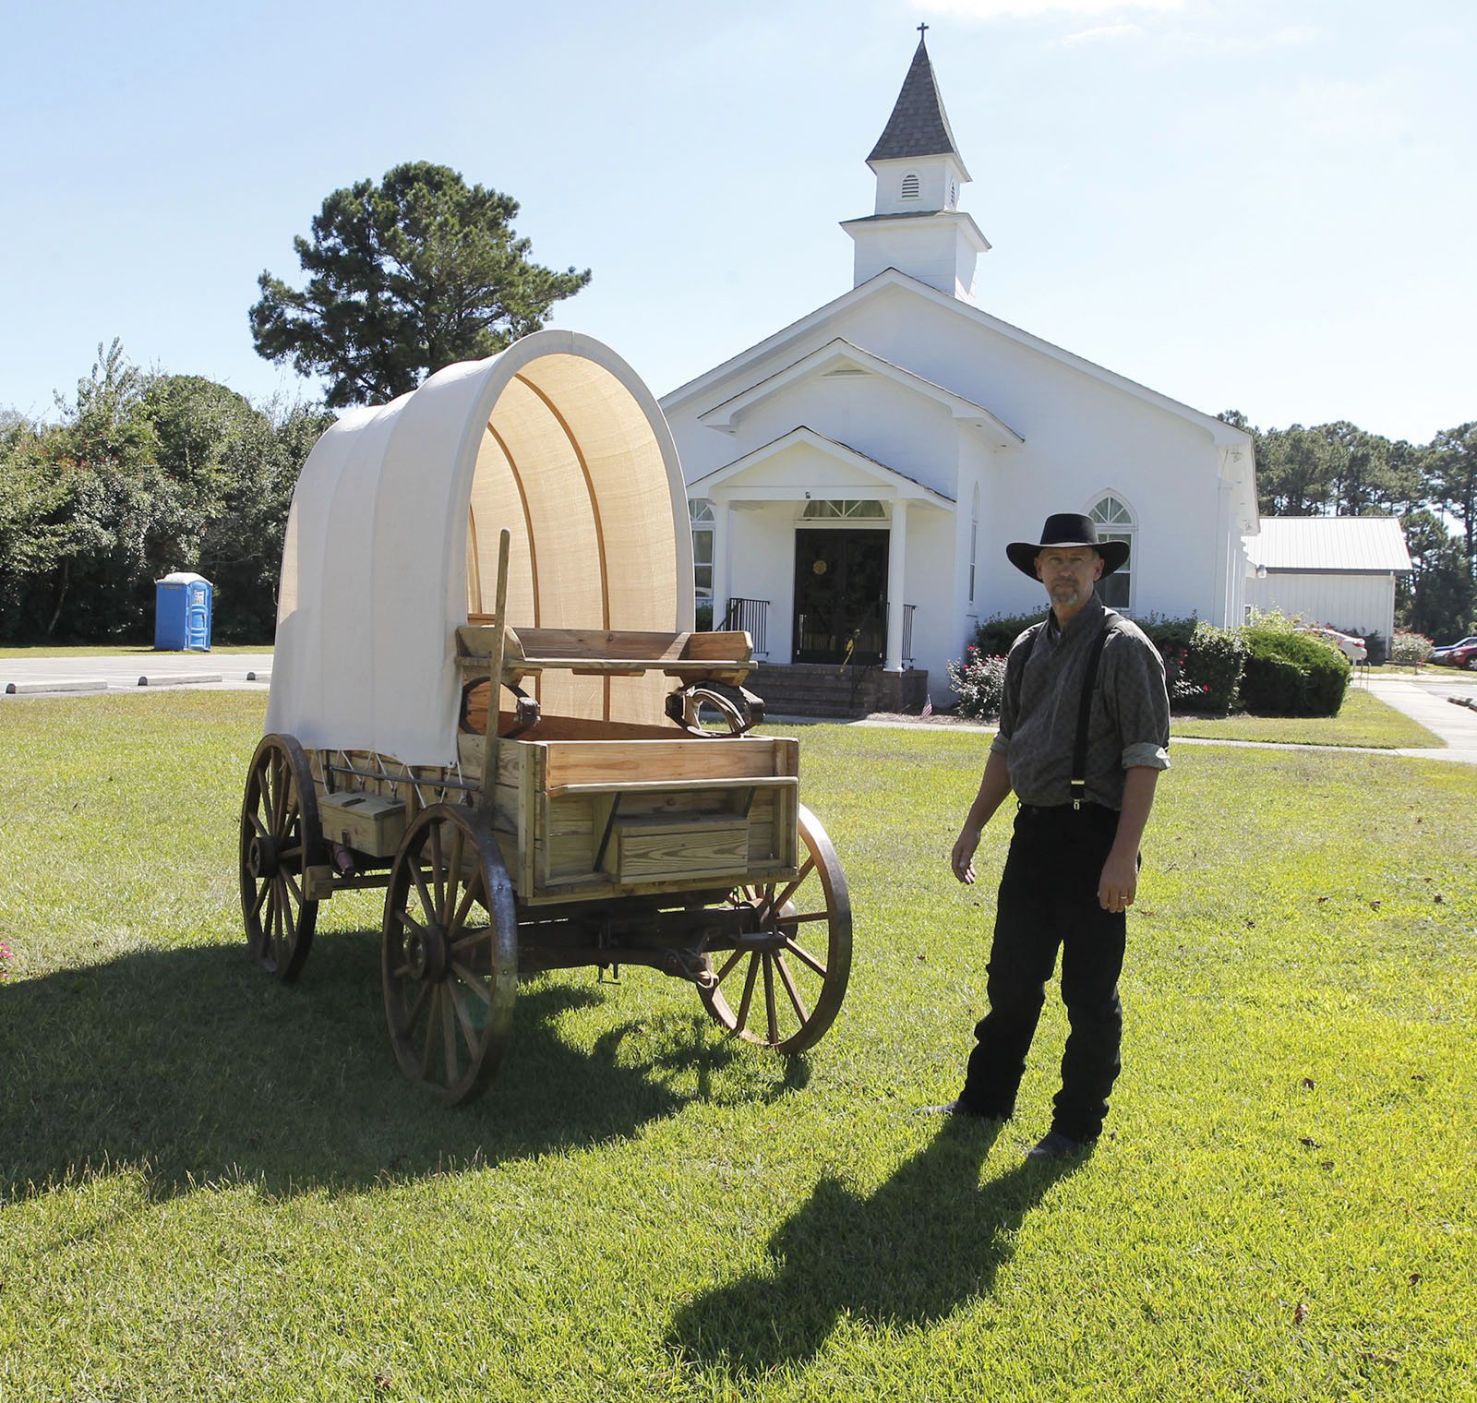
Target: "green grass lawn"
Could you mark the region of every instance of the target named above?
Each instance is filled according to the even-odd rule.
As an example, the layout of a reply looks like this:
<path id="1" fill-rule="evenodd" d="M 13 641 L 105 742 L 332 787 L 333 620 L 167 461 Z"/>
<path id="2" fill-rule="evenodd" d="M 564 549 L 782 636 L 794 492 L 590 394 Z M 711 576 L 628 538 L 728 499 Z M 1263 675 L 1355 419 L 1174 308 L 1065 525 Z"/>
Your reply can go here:
<path id="1" fill-rule="evenodd" d="M 1175 717 L 1172 727 L 1173 736 L 1316 745 L 1385 748 L 1426 747 L 1440 748 L 1445 743 L 1431 731 L 1355 684 L 1350 686 L 1337 717 L 1306 718 L 1236 715 L 1220 718 Z"/>
<path id="2" fill-rule="evenodd" d="M 688 987 L 638 969 L 611 986 L 582 971 L 525 985 L 513 1048 L 490 1094 L 459 1112 L 430 1106 L 397 1072 L 383 1028 L 374 897 L 332 901 L 300 985 L 275 987 L 244 956 L 234 872 L 235 811 L 263 712 L 260 695 L 221 693 L 82 698 L 0 709 L 0 933 L 15 953 L 0 995 L 0 1399 L 11 1400 L 941 1400 L 1472 1399 L 1477 1355 L 1477 1221 L 1472 1197 L 1477 1015 L 1477 771 L 1380 755 L 1185 748 L 1161 785 L 1125 972 L 1126 1060 L 1105 1142 L 1074 1172 L 1026 1168 L 1022 1153 L 1046 1128 L 1064 1025 L 1052 992 L 1016 1119 L 996 1137 L 910 1113 L 954 1094 L 982 998 L 987 932 L 1007 826 L 987 830 L 974 889 L 952 882 L 946 857 L 985 755 L 980 733 L 810 726 L 802 734 L 802 795 L 828 826 L 849 873 L 857 930 L 852 986 L 837 1026 L 801 1061 L 788 1063 L 723 1040 Z"/>

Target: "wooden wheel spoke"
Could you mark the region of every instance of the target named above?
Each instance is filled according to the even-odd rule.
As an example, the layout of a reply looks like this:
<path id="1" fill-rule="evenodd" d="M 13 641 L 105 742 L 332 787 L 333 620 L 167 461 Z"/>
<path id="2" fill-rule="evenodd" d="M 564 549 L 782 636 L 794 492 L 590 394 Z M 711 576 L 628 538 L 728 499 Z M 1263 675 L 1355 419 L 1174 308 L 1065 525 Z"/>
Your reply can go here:
<path id="1" fill-rule="evenodd" d="M 759 969 L 759 957 L 751 955 L 739 1008 L 735 1017 L 734 1032 L 742 1032 L 746 1026 Z"/>
<path id="2" fill-rule="evenodd" d="M 492 994 L 482 979 L 478 977 L 475 971 L 461 961 L 453 959 L 450 966 L 453 973 L 463 986 L 469 990 L 486 1005 L 490 1006 L 492 1002 Z"/>
<path id="3" fill-rule="evenodd" d="M 270 838 L 271 835 L 256 810 L 261 801 L 261 797 L 258 792 L 255 803 L 249 804 L 246 811 L 247 818 L 259 838 Z"/>
<path id="4" fill-rule="evenodd" d="M 428 983 L 422 983 L 419 987 L 405 1012 L 405 1029 L 407 1033 L 413 1029 L 434 987 Z M 409 975 L 409 966 L 404 966 L 405 973 Z"/>
<path id="5" fill-rule="evenodd" d="M 719 986 L 745 954 L 745 950 L 739 949 L 734 951 L 730 957 L 715 976 L 714 987 Z"/>
<path id="6" fill-rule="evenodd" d="M 442 924 L 449 932 L 455 928 L 451 919 L 458 889 L 462 879 L 461 870 L 465 841 L 465 831 L 458 825 L 453 836 L 451 853 L 444 894 L 445 908 L 442 913 Z"/>
<path id="7" fill-rule="evenodd" d="M 800 924 L 831 920 L 830 913 L 824 910 L 810 913 L 799 913 L 792 915 L 785 915 L 776 923 L 780 926 L 787 927 Z"/>
<path id="8" fill-rule="evenodd" d="M 286 756 L 274 756 L 273 765 L 273 789 L 272 830 L 274 834 L 281 835 L 286 831 L 290 795 Z"/>
<path id="9" fill-rule="evenodd" d="M 786 938 L 784 945 L 786 949 L 821 978 L 825 979 L 828 974 L 827 967 L 791 938 Z"/>
<path id="10" fill-rule="evenodd" d="M 263 905 L 271 889 L 271 879 L 260 879 L 260 885 L 256 890 L 249 911 L 249 919 L 259 921 Z"/>
<path id="11" fill-rule="evenodd" d="M 444 860 L 441 838 L 441 824 L 433 823 L 430 828 L 431 867 L 435 901 L 430 913 L 432 920 L 438 923 L 444 922 L 445 885 Z"/>
<path id="12" fill-rule="evenodd" d="M 469 1056 L 475 1057 L 478 1048 L 479 1032 L 472 1020 L 465 1005 L 465 996 L 459 983 L 448 983 L 446 987 L 456 1016 L 456 1022 L 466 1043 L 466 1050 Z"/>
<path id="13" fill-rule="evenodd" d="M 441 984 L 437 986 L 442 1014 L 441 1018 L 443 1051 L 445 1061 L 446 1085 L 452 1085 L 457 1079 L 458 1060 L 457 1055 L 455 1002 L 449 985 Z"/>
<path id="14" fill-rule="evenodd" d="M 812 855 L 806 861 L 799 870 L 798 874 L 770 904 L 771 909 L 779 911 L 815 869 L 815 862 Z"/>
<path id="15" fill-rule="evenodd" d="M 420 1061 L 420 1080 L 429 1080 L 436 1045 L 438 1025 L 441 1020 L 440 985 L 427 985 L 430 995 L 429 1009 Z"/>
<path id="16" fill-rule="evenodd" d="M 419 923 L 406 911 L 402 909 L 394 913 L 400 925 L 424 937 L 426 933 L 426 927 Z"/>
<path id="17" fill-rule="evenodd" d="M 419 895 L 424 915 L 429 924 L 435 924 L 437 917 L 437 905 L 427 887 L 418 855 L 413 855 L 410 862 L 410 871 Z"/>
<path id="18" fill-rule="evenodd" d="M 447 926 L 448 935 L 456 946 L 455 933 L 463 929 L 477 897 L 478 890 L 481 885 L 480 868 L 478 873 L 468 882 Z"/>
<path id="19" fill-rule="evenodd" d="M 304 851 L 300 842 L 292 847 L 280 849 L 278 853 L 278 858 L 279 862 L 291 859 L 298 859 L 300 863 L 304 855 Z"/>
<path id="20" fill-rule="evenodd" d="M 467 932 L 449 943 L 449 951 L 453 957 L 464 954 L 489 941 L 496 932 L 494 927 L 488 925 L 466 928 Z"/>
<path id="21" fill-rule="evenodd" d="M 777 1007 L 774 983 L 774 961 L 769 953 L 765 952 L 762 956 L 766 1020 L 768 1040 L 771 1045 L 779 1042 L 777 1018 Z"/>
<path id="22" fill-rule="evenodd" d="M 786 963 L 782 952 L 776 951 L 773 957 L 774 963 L 778 970 L 782 982 L 798 1020 L 802 1026 L 809 1021 L 809 1014 L 797 990 L 792 973 Z"/>
<path id="23" fill-rule="evenodd" d="M 287 874 L 279 873 L 278 878 L 281 888 L 279 907 L 283 918 L 285 938 L 288 942 L 288 948 L 297 941 L 297 924 L 292 902 L 290 898 Z"/>
<path id="24" fill-rule="evenodd" d="M 300 910 L 305 900 L 303 891 L 295 879 L 292 873 L 283 871 L 282 876 L 295 904 Z"/>

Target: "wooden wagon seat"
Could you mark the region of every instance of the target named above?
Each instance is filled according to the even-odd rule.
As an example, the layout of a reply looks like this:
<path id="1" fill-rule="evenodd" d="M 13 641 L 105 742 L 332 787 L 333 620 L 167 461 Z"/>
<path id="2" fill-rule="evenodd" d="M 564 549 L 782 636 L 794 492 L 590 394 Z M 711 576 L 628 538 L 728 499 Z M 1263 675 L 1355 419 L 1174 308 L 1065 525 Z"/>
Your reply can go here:
<path id="1" fill-rule="evenodd" d="M 610 631 L 509 627 L 504 636 L 503 681 L 515 685 L 546 670 L 559 669 L 585 676 L 638 676 L 653 670 L 685 682 L 710 680 L 741 686 L 754 667 L 751 638 L 745 631 L 689 632 Z M 472 614 L 467 625 L 457 629 L 458 661 L 464 674 L 488 670 L 494 634 L 493 616 Z"/>

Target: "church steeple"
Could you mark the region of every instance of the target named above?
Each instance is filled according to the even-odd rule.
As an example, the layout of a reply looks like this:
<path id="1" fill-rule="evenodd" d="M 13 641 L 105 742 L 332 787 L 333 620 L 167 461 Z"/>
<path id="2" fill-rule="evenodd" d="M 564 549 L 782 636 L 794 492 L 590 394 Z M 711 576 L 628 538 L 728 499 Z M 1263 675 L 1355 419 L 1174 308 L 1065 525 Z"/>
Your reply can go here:
<path id="1" fill-rule="evenodd" d="M 952 156 L 963 173 L 963 166 L 926 48 L 925 25 L 921 25 L 919 43 L 889 120 L 867 160 L 874 167 L 880 161 L 942 155 Z"/>
<path id="2" fill-rule="evenodd" d="M 855 281 L 858 285 L 890 266 L 960 298 L 971 301 L 976 258 L 990 247 L 972 218 L 958 209 L 960 187 L 971 179 L 956 144 L 926 46 L 925 25 L 920 25 L 920 40 L 888 122 L 867 159 L 877 181 L 874 215 L 842 223 L 855 243 Z"/>

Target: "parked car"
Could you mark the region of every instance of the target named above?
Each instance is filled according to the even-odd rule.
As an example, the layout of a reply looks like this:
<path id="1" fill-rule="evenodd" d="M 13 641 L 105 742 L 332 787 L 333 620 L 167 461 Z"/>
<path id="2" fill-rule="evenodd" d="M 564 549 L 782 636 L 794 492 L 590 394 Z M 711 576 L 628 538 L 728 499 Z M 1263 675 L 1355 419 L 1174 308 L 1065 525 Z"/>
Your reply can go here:
<path id="1" fill-rule="evenodd" d="M 1432 664 L 1437 664 L 1461 667 L 1477 671 L 1477 636 L 1468 636 L 1453 644 L 1435 647 L 1429 660 Z"/>
<path id="2" fill-rule="evenodd" d="M 1302 631 L 1319 638 L 1342 651 L 1351 663 L 1362 663 L 1367 661 L 1368 651 L 1365 639 L 1340 632 L 1328 626 L 1306 625 Z"/>

